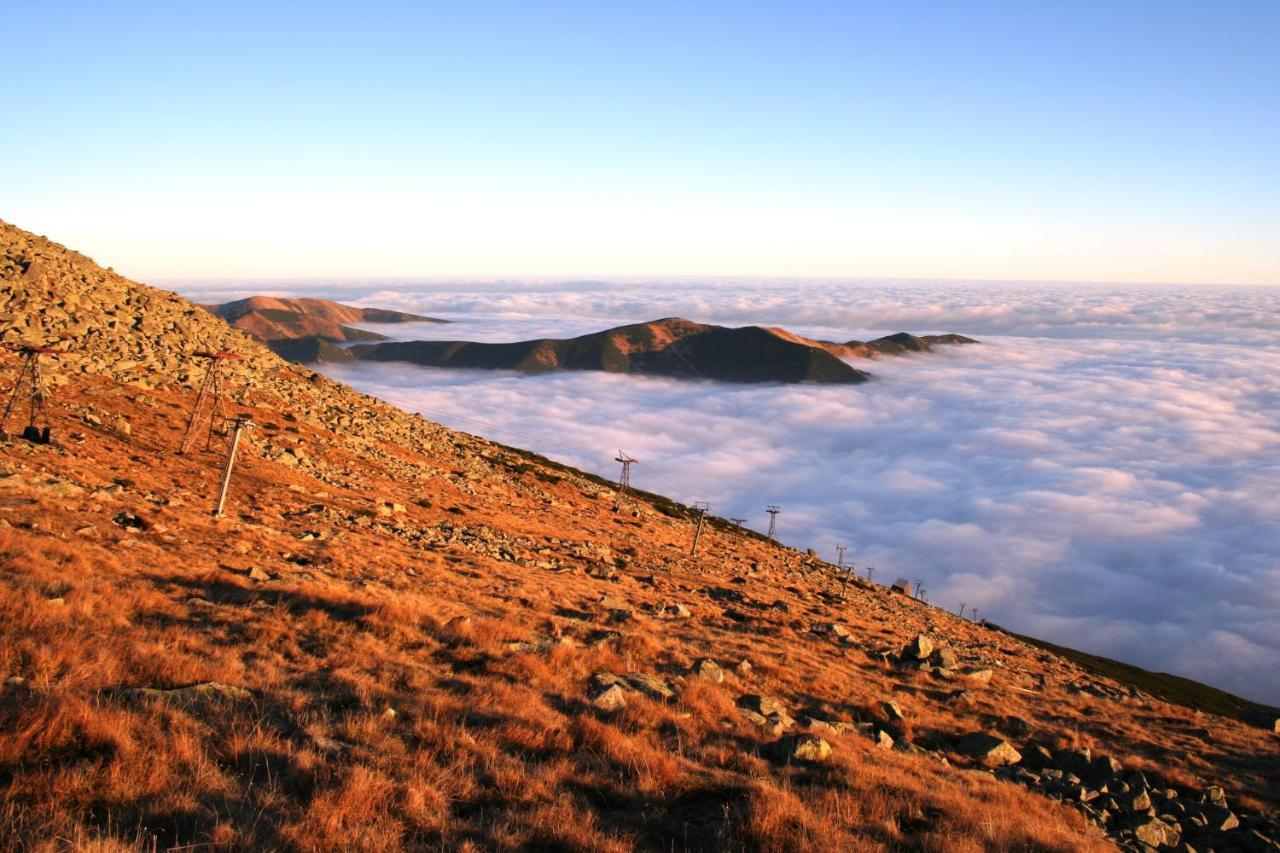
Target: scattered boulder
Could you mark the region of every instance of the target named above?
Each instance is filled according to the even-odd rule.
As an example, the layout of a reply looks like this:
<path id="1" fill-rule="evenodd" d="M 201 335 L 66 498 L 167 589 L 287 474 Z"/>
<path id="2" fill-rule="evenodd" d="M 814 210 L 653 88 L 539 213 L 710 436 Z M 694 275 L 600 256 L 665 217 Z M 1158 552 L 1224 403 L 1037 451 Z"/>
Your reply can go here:
<path id="1" fill-rule="evenodd" d="M 1083 777 L 1094 785 L 1104 784 L 1119 777 L 1123 772 L 1123 765 L 1113 757 L 1106 755 L 1096 755 L 1089 766 L 1088 771 Z"/>
<path id="2" fill-rule="evenodd" d="M 737 704 L 743 715 L 751 722 L 765 731 L 776 735 L 794 728 L 796 723 L 779 700 L 767 696 L 747 695 L 739 698 Z"/>
<path id="3" fill-rule="evenodd" d="M 155 700 L 177 707 L 196 709 L 203 709 L 216 704 L 230 704 L 253 701 L 253 694 L 246 688 L 210 681 L 173 689 L 137 688 L 125 690 L 122 695 L 126 698 L 136 700 Z"/>
<path id="4" fill-rule="evenodd" d="M 710 682 L 718 684 L 724 682 L 724 673 L 720 666 L 713 660 L 709 658 L 701 658 L 694 661 L 689 670 L 690 673 Z"/>
<path id="5" fill-rule="evenodd" d="M 667 682 L 653 675 L 645 673 L 629 673 L 625 675 L 626 682 L 635 691 L 657 699 L 668 700 L 674 698 L 675 692 Z"/>
<path id="6" fill-rule="evenodd" d="M 634 672 L 623 674 L 608 672 L 596 672 L 590 679 L 589 695 L 594 695 L 594 691 L 602 691 L 606 688 L 616 686 L 625 693 L 635 693 L 665 701 L 672 699 L 675 695 L 675 691 L 669 683 L 651 674 Z"/>
<path id="7" fill-rule="evenodd" d="M 927 660 L 934 650 L 935 646 L 933 640 L 922 634 L 916 636 L 914 640 L 905 647 L 902 652 L 902 657 L 907 660 L 919 661 L 922 662 Z"/>
<path id="8" fill-rule="evenodd" d="M 626 704 L 625 690 L 617 683 L 606 685 L 596 685 L 588 689 L 588 700 L 592 706 L 600 710 L 611 713 L 625 708 Z"/>
<path id="9" fill-rule="evenodd" d="M 1071 773 L 1082 778 L 1087 775 L 1092 762 L 1091 750 L 1087 747 L 1076 749 L 1064 749 L 1055 753 L 1053 767 L 1066 773 Z M 1141 787 L 1147 787 L 1144 778 Z"/>
<path id="10" fill-rule="evenodd" d="M 814 717 L 803 715 L 797 718 L 797 725 L 806 731 L 813 734 L 833 734 L 837 733 L 837 728 L 829 721 Z"/>
<path id="11" fill-rule="evenodd" d="M 1054 757 L 1052 751 L 1040 743 L 1030 743 L 1023 749 L 1022 754 L 1021 766 L 1033 771 L 1038 771 L 1052 766 Z"/>
<path id="12" fill-rule="evenodd" d="M 1204 815 L 1208 821 L 1207 827 L 1218 832 L 1226 832 L 1237 828 L 1241 825 L 1238 817 L 1229 809 L 1224 806 L 1213 806 L 1205 810 Z"/>
<path id="13" fill-rule="evenodd" d="M 984 685 L 989 684 L 993 675 L 993 670 L 987 668 L 967 667 L 959 671 L 959 676 L 972 685 Z"/>
<path id="14" fill-rule="evenodd" d="M 1005 740 L 983 732 L 974 732 L 966 735 L 957 742 L 955 750 L 958 754 L 977 759 L 986 766 L 1001 766 L 1017 764 L 1022 758 L 1021 754 Z"/>
<path id="15" fill-rule="evenodd" d="M 619 632 L 614 630 L 595 630 L 588 634 L 584 639 L 585 643 L 590 647 L 598 647 L 604 645 L 621 641 L 623 635 Z"/>
<path id="16" fill-rule="evenodd" d="M 948 646 L 938 646 L 927 659 L 935 667 L 947 669 L 954 668 L 958 663 L 958 658 L 954 650 Z"/>
<path id="17" fill-rule="evenodd" d="M 822 636 L 832 637 L 837 640 L 851 639 L 851 633 L 846 626 L 838 622 L 817 622 L 812 625 L 811 632 Z"/>
<path id="18" fill-rule="evenodd" d="M 1015 715 L 1007 715 L 1004 719 L 1003 730 L 1014 737 L 1021 738 L 1028 737 L 1032 732 L 1032 727 L 1030 723 L 1024 719 Z"/>
<path id="19" fill-rule="evenodd" d="M 1181 833 L 1174 827 L 1155 817 L 1144 816 L 1135 819 L 1129 827 L 1138 841 L 1155 848 L 1176 846 L 1180 840 Z"/>
<path id="20" fill-rule="evenodd" d="M 787 714 L 786 706 L 777 698 L 765 695 L 748 694 L 739 697 L 736 704 L 741 708 L 766 716 L 773 714 Z"/>
<path id="21" fill-rule="evenodd" d="M 767 751 L 770 757 L 782 762 L 802 761 L 807 762 L 821 762 L 828 758 L 832 751 L 830 744 L 822 738 L 811 734 L 796 734 L 782 737 L 768 746 Z"/>
<path id="22" fill-rule="evenodd" d="M 677 602 L 669 602 L 657 605 L 653 612 L 655 616 L 668 619 L 686 619 L 691 617 L 691 613 L 685 605 Z"/>
<path id="23" fill-rule="evenodd" d="M 1144 789 L 1137 789 L 1126 793 L 1116 794 L 1114 798 L 1118 806 L 1124 811 L 1130 813 L 1146 813 L 1152 808 L 1152 802 L 1148 792 Z"/>

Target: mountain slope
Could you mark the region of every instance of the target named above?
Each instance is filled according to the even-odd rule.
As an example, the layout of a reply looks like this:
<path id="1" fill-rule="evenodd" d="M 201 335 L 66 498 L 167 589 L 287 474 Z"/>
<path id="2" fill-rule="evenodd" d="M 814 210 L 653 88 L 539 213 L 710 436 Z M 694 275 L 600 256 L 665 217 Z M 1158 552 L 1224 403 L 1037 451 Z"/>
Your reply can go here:
<path id="1" fill-rule="evenodd" d="M 569 339 L 540 339 L 506 343 L 480 343 L 465 341 L 397 341 L 340 348 L 325 345 L 329 342 L 318 338 L 270 342 L 274 351 L 290 360 L 300 362 L 395 361 L 435 367 L 514 370 L 532 374 L 566 370 L 587 370 L 738 382 L 808 382 L 826 384 L 850 384 L 866 381 L 870 375 L 844 362 L 842 358 L 930 351 L 935 344 L 976 343 L 960 335 L 917 337 L 903 333 L 869 342 L 852 341 L 842 344 L 806 339 L 782 329 L 753 326 L 732 328 L 697 323 L 677 317 L 617 327 Z"/>
<path id="2" fill-rule="evenodd" d="M 440 427 L 281 360 L 258 342 L 176 296 L 130 282 L 55 244 L 0 223 L 0 309 L 7 343 L 63 340 L 69 354 L 51 363 L 54 445 L 0 443 L 0 789 L 0 847 L 348 849 L 1102 850 L 1163 829 L 1169 815 L 1222 847 L 1275 828 L 1263 814 L 1280 802 L 1275 734 L 1165 703 L 1008 636 L 846 576 L 819 560 L 713 520 L 691 559 L 689 511 L 654 495 L 613 513 L 613 490 L 599 480 L 514 449 Z M 203 369 L 189 356 L 194 349 L 230 349 L 244 358 L 227 364 L 236 410 L 253 417 L 231 485 L 227 517 L 210 516 L 223 453 L 174 454 Z M 987 771 L 973 755 L 976 731 L 1004 738 L 1024 756 L 1018 767 Z M 1079 786 L 1035 763 L 1046 760 L 1082 772 Z M 1081 758 L 1086 747 L 1124 762 L 1124 770 Z M 14 360 L 3 359 L 0 389 L 12 383 Z M 1227 804 L 1243 825 L 1220 832 Z M 1090 791 L 1090 813 L 1064 799 Z M 1110 792 L 1092 797 L 1106 771 Z"/>
<path id="3" fill-rule="evenodd" d="M 447 341 L 392 342 L 357 346 L 349 349 L 350 357 L 357 360 L 404 361 L 427 366 L 511 369 L 532 373 L 560 370 L 590 370 L 741 382 L 787 382 L 854 383 L 865 381 L 868 376 L 820 348 L 783 338 L 761 327 L 729 328 L 700 324 L 674 317 L 656 321 L 629 325 L 568 339 L 545 339 L 499 344 Z"/>
<path id="4" fill-rule="evenodd" d="M 350 327 L 350 323 L 394 323 L 417 322 L 446 323 L 443 320 L 379 308 L 360 308 L 322 299 L 256 296 L 209 307 L 212 312 L 234 326 L 265 342 L 312 338 L 327 342 L 341 342 L 386 340 L 386 336 L 366 330 Z"/>

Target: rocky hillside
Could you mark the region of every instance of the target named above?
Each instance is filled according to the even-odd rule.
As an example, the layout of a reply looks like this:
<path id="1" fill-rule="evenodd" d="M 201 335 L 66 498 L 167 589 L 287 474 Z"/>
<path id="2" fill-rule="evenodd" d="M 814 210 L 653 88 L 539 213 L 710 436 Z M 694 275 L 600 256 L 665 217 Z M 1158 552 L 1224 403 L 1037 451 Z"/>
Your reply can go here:
<path id="1" fill-rule="evenodd" d="M 414 322 L 445 323 L 449 321 L 385 309 L 355 307 L 327 300 L 308 298 L 293 299 L 263 296 L 256 296 L 209 307 L 212 312 L 234 326 L 265 342 L 312 339 L 329 343 L 339 342 L 387 340 L 386 335 L 350 326 L 354 323 L 387 324 Z"/>
<path id="2" fill-rule="evenodd" d="M 929 351 L 935 344 L 975 343 L 957 334 L 920 338 L 904 333 L 868 342 L 853 341 L 843 344 L 810 340 L 780 329 L 756 327 L 731 328 L 698 323 L 678 318 L 665 319 L 623 326 L 569 339 L 541 339 L 499 344 L 462 341 L 421 341 L 391 342 L 339 348 L 320 338 L 283 341 L 272 346 L 277 353 L 296 362 L 395 361 L 435 367 L 515 370 L 531 374 L 565 370 L 589 370 L 735 382 L 810 382 L 826 384 L 864 382 L 870 375 L 844 362 L 842 358 Z"/>
<path id="3" fill-rule="evenodd" d="M 70 354 L 50 363 L 53 444 L 0 443 L 0 800 L 3 849 L 514 849 L 935 850 L 1276 849 L 1280 740 L 1275 732 L 1169 703 L 1024 641 L 864 583 L 813 557 L 713 520 L 693 558 L 688 510 L 645 493 L 616 513 L 608 484 L 527 453 L 442 428 L 283 361 L 253 339 L 179 297 L 130 282 L 55 244 L 0 223 L 0 309 L 7 343 L 61 341 Z M 175 455 L 203 367 L 190 357 L 195 349 L 228 349 L 236 411 L 253 417 L 222 519 L 209 514 L 225 448 Z M 15 359 L 4 359 L 0 389 L 12 385 Z"/>

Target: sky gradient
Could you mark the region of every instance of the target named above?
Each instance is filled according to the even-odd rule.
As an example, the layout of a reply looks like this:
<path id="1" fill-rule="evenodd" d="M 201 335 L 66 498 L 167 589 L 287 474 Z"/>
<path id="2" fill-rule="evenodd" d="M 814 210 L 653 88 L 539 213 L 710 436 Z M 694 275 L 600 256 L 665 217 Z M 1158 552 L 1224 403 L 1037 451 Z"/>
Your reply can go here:
<path id="1" fill-rule="evenodd" d="M 622 275 L 876 276 L 1280 284 L 1280 3 L 1131 2 L 1051 4 L 570 4 L 252 4 L 5 4 L 10 33 L 0 56 L 11 128 L 0 140 L 0 217 L 84 250 L 134 277 L 425 275 L 453 276 Z"/>

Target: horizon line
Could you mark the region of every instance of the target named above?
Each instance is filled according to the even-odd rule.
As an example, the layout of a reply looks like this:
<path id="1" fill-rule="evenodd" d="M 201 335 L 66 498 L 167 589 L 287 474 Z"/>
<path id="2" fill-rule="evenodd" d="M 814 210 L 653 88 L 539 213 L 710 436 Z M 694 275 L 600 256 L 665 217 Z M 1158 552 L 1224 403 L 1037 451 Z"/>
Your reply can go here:
<path id="1" fill-rule="evenodd" d="M 1231 288 L 1280 288 L 1280 281 L 1268 282 L 1191 281 L 1128 279 L 1067 279 L 1000 277 L 943 277 L 859 275 L 668 274 L 649 274 L 416 274 L 322 275 L 294 274 L 238 275 L 168 275 L 136 279 L 142 283 L 179 284 L 246 283 L 256 281 L 266 283 L 374 283 L 378 282 L 486 284 L 582 284 L 589 283 L 612 284 L 652 284 L 690 282 L 721 284 L 744 283 L 786 283 L 807 282 L 885 284 L 911 283 L 1118 286 Z"/>

